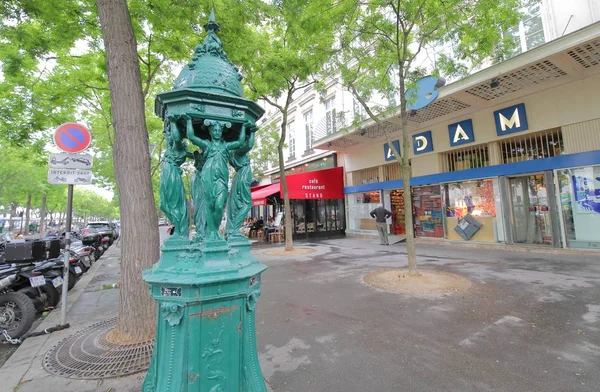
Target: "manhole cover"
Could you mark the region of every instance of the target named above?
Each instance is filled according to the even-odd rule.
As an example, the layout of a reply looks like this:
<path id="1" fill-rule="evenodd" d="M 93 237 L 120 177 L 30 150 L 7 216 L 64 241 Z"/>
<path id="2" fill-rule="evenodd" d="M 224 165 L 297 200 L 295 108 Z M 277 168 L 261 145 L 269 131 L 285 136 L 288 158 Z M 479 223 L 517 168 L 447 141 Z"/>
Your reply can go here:
<path id="1" fill-rule="evenodd" d="M 93 325 L 64 339 L 50 350 L 45 356 L 43 363 L 45 368 L 48 372 L 58 376 L 74 379 L 97 379 L 110 378 L 127 375 L 146 370 L 149 365 L 153 349 L 154 341 L 125 345 L 119 345 L 111 342 L 106 339 L 109 332 L 116 327 L 116 317 Z"/>

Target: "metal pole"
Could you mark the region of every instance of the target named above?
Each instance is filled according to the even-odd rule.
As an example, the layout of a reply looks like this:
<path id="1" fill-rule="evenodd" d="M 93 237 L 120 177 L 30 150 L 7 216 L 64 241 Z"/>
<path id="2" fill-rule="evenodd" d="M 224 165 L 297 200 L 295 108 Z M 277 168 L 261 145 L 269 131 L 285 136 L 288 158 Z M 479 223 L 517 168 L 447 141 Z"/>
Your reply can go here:
<path id="1" fill-rule="evenodd" d="M 72 217 L 73 191 L 73 185 L 68 185 L 68 194 L 66 218 L 65 239 L 65 251 L 64 255 L 63 278 L 64 282 L 63 283 L 61 305 L 61 325 L 66 325 L 67 307 L 67 298 L 69 279 L 69 269 L 70 265 L 69 261 L 70 257 L 70 241 Z"/>

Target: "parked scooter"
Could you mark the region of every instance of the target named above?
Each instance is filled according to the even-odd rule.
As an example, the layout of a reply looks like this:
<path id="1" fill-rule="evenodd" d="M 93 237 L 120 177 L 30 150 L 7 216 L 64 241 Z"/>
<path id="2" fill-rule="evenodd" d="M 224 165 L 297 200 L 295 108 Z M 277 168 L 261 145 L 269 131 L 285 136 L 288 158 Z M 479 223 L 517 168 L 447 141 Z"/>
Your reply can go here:
<path id="1" fill-rule="evenodd" d="M 81 235 L 81 243 L 86 246 L 93 247 L 92 256 L 95 262 L 97 260 L 102 256 L 105 251 L 105 249 L 102 244 L 103 239 L 101 234 L 97 233 L 92 233 L 85 235 Z"/>
<path id="2" fill-rule="evenodd" d="M 0 271 L 0 330 L 1 334 L 0 338 L 8 339 L 21 337 L 30 329 L 35 319 L 36 313 L 34 302 L 25 293 L 12 290 L 19 277 L 13 270 L 11 266 L 3 265 Z"/>

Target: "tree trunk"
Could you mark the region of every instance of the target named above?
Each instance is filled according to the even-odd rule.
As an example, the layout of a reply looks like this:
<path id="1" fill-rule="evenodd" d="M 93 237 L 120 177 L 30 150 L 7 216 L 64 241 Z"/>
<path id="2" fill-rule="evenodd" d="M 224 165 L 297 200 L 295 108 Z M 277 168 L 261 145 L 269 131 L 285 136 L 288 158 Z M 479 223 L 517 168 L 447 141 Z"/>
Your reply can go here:
<path id="1" fill-rule="evenodd" d="M 39 229 L 39 233 L 41 234 L 43 233 L 45 229 L 46 209 L 47 196 L 45 193 L 42 197 L 41 207 L 40 210 Z"/>
<path id="2" fill-rule="evenodd" d="M 152 266 L 159 258 L 159 236 L 156 211 L 150 173 L 150 158 L 148 146 L 148 135 L 145 120 L 145 112 L 136 40 L 134 35 L 126 0 L 97 0 L 98 13 L 102 29 L 107 61 L 107 70 L 111 100 L 111 111 L 114 129 L 114 144 L 113 157 L 120 204 L 121 220 L 121 275 L 120 302 L 117 329 L 111 337 L 118 342 L 144 341 L 153 337 L 156 317 L 155 304 L 149 294 L 147 285 L 141 278 L 143 270 Z"/>
<path id="3" fill-rule="evenodd" d="M 30 193 L 27 198 L 26 208 L 25 215 L 25 225 L 24 234 L 27 235 L 29 234 L 30 214 L 31 208 L 31 201 L 32 197 Z"/>
<path id="4" fill-rule="evenodd" d="M 408 114 L 406 109 L 405 92 L 405 81 L 401 70 L 400 72 L 400 88 L 401 110 L 402 153 L 400 158 L 402 174 L 403 188 L 403 196 L 405 212 L 405 227 L 408 265 L 409 275 L 419 275 L 417 266 L 416 251 L 416 243 L 414 235 L 413 214 L 412 200 L 410 184 L 411 172 L 411 167 L 409 162 L 410 144 L 408 130 Z"/>
<path id="5" fill-rule="evenodd" d="M 15 203 L 11 203 L 10 215 L 9 222 L 9 232 L 13 232 L 14 230 L 14 223 L 13 218 L 16 214 L 17 204 Z"/>
<path id="6" fill-rule="evenodd" d="M 280 177 L 281 190 L 282 190 L 284 197 L 284 210 L 286 215 L 285 224 L 285 251 L 291 251 L 294 249 L 293 244 L 293 212 L 292 212 L 289 198 L 287 184 L 285 176 L 285 162 L 283 152 L 283 147 L 285 143 L 287 123 L 287 110 L 289 105 L 286 106 L 282 114 L 281 135 L 278 146 Z"/>

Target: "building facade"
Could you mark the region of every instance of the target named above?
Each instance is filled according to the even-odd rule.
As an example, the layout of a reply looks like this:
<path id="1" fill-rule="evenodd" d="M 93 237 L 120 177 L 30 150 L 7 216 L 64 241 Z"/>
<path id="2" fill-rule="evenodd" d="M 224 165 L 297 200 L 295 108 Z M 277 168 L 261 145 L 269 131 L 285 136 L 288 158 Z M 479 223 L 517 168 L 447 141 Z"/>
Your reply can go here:
<path id="1" fill-rule="evenodd" d="M 515 57 L 440 89 L 440 96 L 433 104 L 414 113 L 409 122 L 411 137 L 412 194 L 416 236 L 443 240 L 538 244 L 568 247 L 600 247 L 600 239 L 591 228 L 600 214 L 600 194 L 593 193 L 600 188 L 600 169 L 595 167 L 600 148 L 599 118 L 592 102 L 600 103 L 598 94 L 598 26 L 593 24 L 600 19 L 600 0 L 545 0 L 524 4 L 522 21 L 507 33 L 516 38 Z M 334 230 L 354 234 L 376 235 L 375 223 L 368 213 L 381 202 L 394 213 L 388 221 L 392 234 L 404 235 L 404 210 L 400 168 L 386 142 L 385 134 L 391 134 L 393 143 L 400 149 L 399 117 L 391 117 L 385 125 L 377 125 L 368 119 L 363 107 L 332 77 L 321 94 L 310 87 L 297 93 L 289 112 L 285 156 L 286 176 L 343 166 L 344 199 L 319 199 L 320 193 L 307 193 L 307 197 L 291 200 L 296 237 L 309 239 L 308 224 L 315 230 L 332 226 Z M 256 195 L 256 203 L 266 203 L 272 207 L 259 207 L 265 215 L 282 209 L 279 187 L 275 186 L 271 196 L 263 198 L 264 191 Z M 262 186 L 279 182 L 278 167 L 272 167 L 260 181 Z M 262 125 L 281 125 L 281 114 L 268 109 Z M 323 224 L 323 220 L 335 222 L 334 226 Z M 326 217 L 335 210 L 335 218 Z M 333 175 L 325 171 L 316 175 Z"/>
<path id="2" fill-rule="evenodd" d="M 284 154 L 287 184 L 291 202 L 291 214 L 287 214 L 293 219 L 293 231 L 294 239 L 309 239 L 337 237 L 344 235 L 346 227 L 344 187 L 344 174 L 334 151 L 315 148 L 314 143 L 316 139 L 335 134 L 355 121 L 364 119 L 364 112 L 349 92 L 343 90 L 335 78 L 331 78 L 326 85 L 326 92 L 317 92 L 311 86 L 297 93 L 288 112 L 286 147 Z M 280 178 L 279 167 L 270 167 L 260 181 L 260 185 L 252 190 L 254 216 L 274 216 L 283 210 L 283 197 L 279 184 Z M 282 116 L 275 110 L 270 110 L 260 126 L 281 126 Z"/>
<path id="3" fill-rule="evenodd" d="M 412 187 L 413 211 L 405 211 L 402 202 L 402 183 L 399 165 L 388 151 L 385 134 L 391 134 L 393 142 L 400 145 L 399 118 L 390 118 L 386 125 L 365 125 L 353 131 L 328 135 L 315 141 L 314 148 L 335 150 L 345 170 L 347 234 L 377 234 L 369 213 L 380 201 L 394 213 L 389 222 L 391 231 L 401 235 L 404 231 L 404 213 L 414 213 L 415 235 L 439 240 L 535 244 L 549 247 L 600 248 L 600 148 L 600 24 L 595 23 L 532 49 L 520 55 L 441 88 L 439 97 L 430 105 L 413 113 L 410 118 Z M 545 2 L 547 8 L 557 2 Z M 554 18 L 566 16 L 554 12 Z M 597 3 L 585 2 L 590 8 Z"/>

